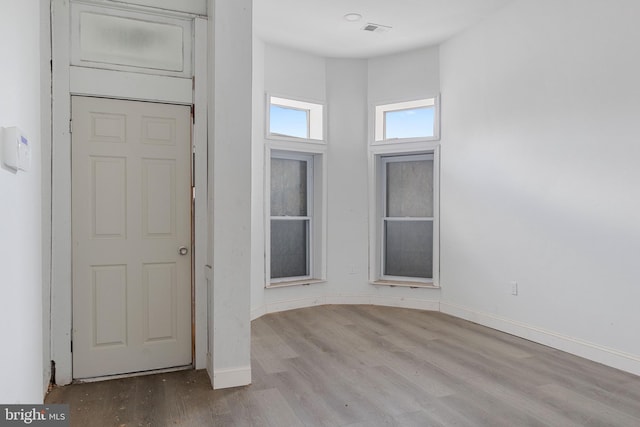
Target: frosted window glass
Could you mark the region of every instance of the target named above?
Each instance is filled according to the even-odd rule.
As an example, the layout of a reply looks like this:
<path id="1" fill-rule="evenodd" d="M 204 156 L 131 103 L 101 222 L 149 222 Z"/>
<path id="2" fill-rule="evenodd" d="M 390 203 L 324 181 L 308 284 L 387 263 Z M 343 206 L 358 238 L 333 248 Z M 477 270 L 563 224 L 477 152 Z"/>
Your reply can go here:
<path id="1" fill-rule="evenodd" d="M 387 190 L 386 197 L 387 217 L 433 217 L 433 160 L 388 162 L 386 168 L 386 180 Z"/>
<path id="2" fill-rule="evenodd" d="M 271 220 L 271 279 L 294 277 L 301 277 L 309 275 L 308 266 L 308 228 L 309 220 Z"/>
<path id="3" fill-rule="evenodd" d="M 289 136 L 301 138 L 309 138 L 309 112 L 305 110 L 284 107 L 277 105 L 271 104 L 269 120 L 270 120 L 269 129 L 271 134 Z"/>
<path id="4" fill-rule="evenodd" d="M 289 159 L 271 158 L 271 216 L 307 216 L 307 161 Z"/>
<path id="5" fill-rule="evenodd" d="M 81 61 L 88 61 L 154 69 L 173 71 L 183 71 L 184 67 L 184 39 L 183 28 L 179 26 L 128 18 L 84 12 L 80 17 L 80 35 Z"/>
<path id="6" fill-rule="evenodd" d="M 432 251 L 433 243 L 433 221 L 397 221 L 385 220 L 385 257 L 384 274 L 390 276 L 422 278 L 429 279 L 433 277 L 432 267 L 433 261 Z"/>
<path id="7" fill-rule="evenodd" d="M 435 106 L 398 110 L 393 110 L 385 112 L 385 139 L 406 138 L 429 137 L 434 137 Z"/>

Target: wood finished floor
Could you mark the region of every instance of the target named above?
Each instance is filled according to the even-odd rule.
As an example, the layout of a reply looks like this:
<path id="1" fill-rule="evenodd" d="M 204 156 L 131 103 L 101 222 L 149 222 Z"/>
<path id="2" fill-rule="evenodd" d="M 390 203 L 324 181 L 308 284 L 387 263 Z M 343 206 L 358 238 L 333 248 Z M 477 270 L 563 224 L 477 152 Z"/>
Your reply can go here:
<path id="1" fill-rule="evenodd" d="M 46 403 L 70 403 L 71 426 L 368 426 L 509 426 L 640 426 L 640 377 L 635 376 L 440 313 L 371 306 L 323 306 L 267 315 L 252 322 L 252 361 L 253 383 L 250 387 L 212 391 L 206 371 L 185 371 L 55 388 L 47 397 Z"/>

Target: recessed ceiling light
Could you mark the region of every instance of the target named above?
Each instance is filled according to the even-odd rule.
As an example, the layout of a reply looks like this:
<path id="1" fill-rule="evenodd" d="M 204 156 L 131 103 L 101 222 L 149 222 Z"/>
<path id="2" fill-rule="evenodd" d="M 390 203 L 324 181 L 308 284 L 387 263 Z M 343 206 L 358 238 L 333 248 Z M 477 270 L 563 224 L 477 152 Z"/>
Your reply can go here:
<path id="1" fill-rule="evenodd" d="M 352 22 L 356 22 L 362 19 L 362 15 L 361 15 L 357 13 L 349 13 L 343 16 L 346 21 Z"/>

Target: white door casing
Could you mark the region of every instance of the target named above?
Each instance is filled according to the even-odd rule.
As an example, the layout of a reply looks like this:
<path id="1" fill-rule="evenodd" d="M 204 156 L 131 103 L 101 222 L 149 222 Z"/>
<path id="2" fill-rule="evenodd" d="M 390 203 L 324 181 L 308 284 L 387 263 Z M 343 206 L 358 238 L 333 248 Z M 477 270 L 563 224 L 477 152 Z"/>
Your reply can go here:
<path id="1" fill-rule="evenodd" d="M 191 137 L 190 107 L 185 106 L 73 96 L 72 101 L 72 216 L 73 266 L 73 378 L 80 379 L 192 365 L 191 280 L 191 173 L 190 169 Z M 186 254 L 180 255 L 180 248 L 186 248 Z"/>

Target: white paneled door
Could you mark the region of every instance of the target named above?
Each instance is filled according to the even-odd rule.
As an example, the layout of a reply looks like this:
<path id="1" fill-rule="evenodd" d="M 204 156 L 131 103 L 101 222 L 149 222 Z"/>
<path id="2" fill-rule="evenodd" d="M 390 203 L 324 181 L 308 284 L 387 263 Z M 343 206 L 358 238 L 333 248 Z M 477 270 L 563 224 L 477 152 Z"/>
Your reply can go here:
<path id="1" fill-rule="evenodd" d="M 192 365 L 191 300 L 191 232 L 190 107 L 182 106 L 86 97 L 72 97 L 72 220 L 73 263 L 73 377 L 79 379 Z"/>

